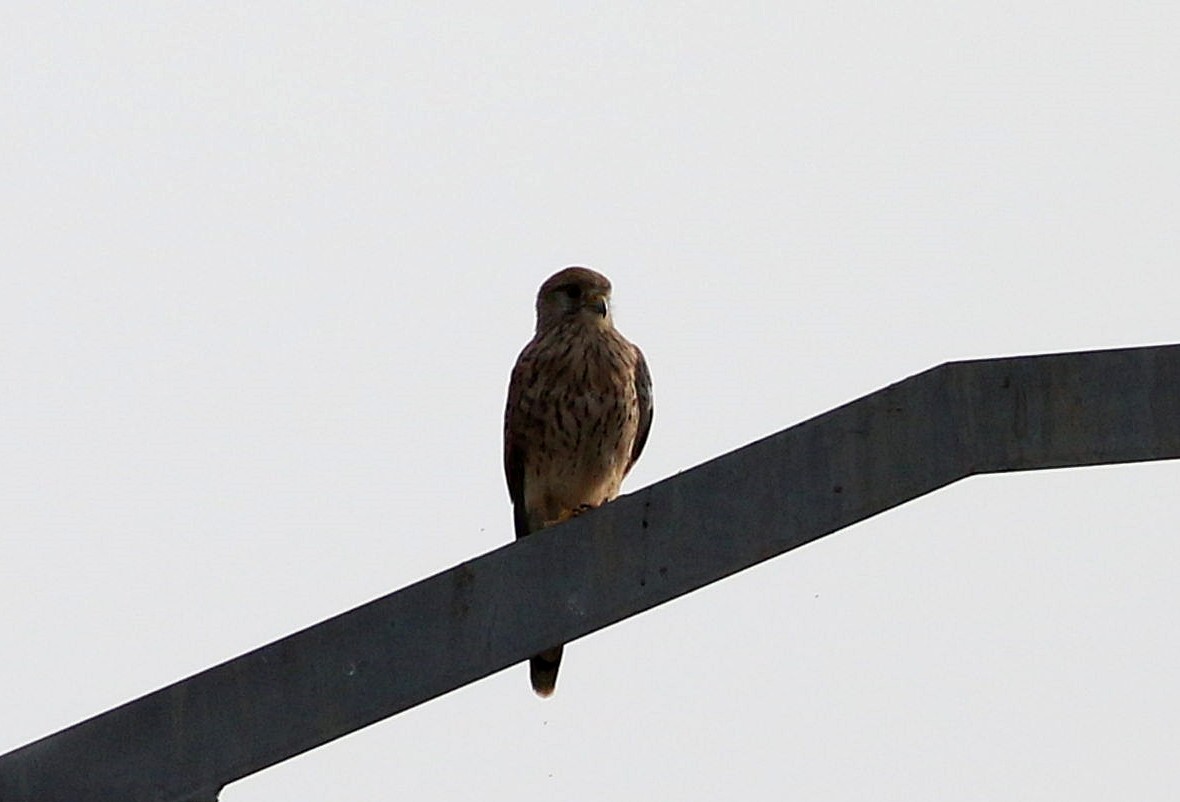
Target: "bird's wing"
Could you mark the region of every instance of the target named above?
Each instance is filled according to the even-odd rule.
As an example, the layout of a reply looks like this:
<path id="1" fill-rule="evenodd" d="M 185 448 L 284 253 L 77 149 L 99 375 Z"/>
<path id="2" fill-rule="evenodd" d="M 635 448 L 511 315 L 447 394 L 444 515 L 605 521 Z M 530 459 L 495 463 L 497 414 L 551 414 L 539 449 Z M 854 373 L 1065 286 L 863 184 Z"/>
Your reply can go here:
<path id="1" fill-rule="evenodd" d="M 504 432 L 504 468 L 510 499 L 513 505 L 515 532 L 518 539 L 529 534 L 528 518 L 525 506 L 525 446 L 515 429 L 514 413 L 518 410 L 522 391 L 526 385 L 525 374 L 528 368 L 528 362 L 522 354 L 511 374 L 505 415 Z"/>
<path id="2" fill-rule="evenodd" d="M 647 441 L 651 426 L 653 414 L 652 382 L 650 372 L 645 358 L 641 350 L 634 345 L 637 358 L 635 370 L 635 386 L 639 409 L 639 418 L 637 432 L 627 467 L 628 472 L 640 456 Z"/>

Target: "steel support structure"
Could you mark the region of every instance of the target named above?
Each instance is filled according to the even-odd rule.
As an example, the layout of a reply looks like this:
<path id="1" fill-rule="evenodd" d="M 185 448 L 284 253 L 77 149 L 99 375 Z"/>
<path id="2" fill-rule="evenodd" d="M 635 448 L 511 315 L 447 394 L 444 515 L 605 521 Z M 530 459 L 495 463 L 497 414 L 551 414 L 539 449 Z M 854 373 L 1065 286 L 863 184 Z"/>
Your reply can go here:
<path id="1" fill-rule="evenodd" d="M 517 663 L 543 648 L 580 637 L 968 476 L 984 473 L 1180 458 L 1180 345 L 956 362 L 943 364 L 617 500 L 606 507 L 464 563 L 0 756 L 0 801 L 12 802 L 190 802 L 214 800 L 226 784 Z"/>

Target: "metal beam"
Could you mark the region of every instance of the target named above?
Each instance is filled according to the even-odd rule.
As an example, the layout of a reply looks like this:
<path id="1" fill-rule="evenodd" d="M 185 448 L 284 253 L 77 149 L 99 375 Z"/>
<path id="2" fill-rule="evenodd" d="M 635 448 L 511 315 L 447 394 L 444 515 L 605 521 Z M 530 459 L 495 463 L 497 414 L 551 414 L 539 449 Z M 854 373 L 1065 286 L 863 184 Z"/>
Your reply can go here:
<path id="1" fill-rule="evenodd" d="M 173 802 L 214 799 L 223 785 L 503 669 L 554 643 L 568 642 L 967 476 L 980 473 L 1180 458 L 1180 345 L 949 363 L 915 376 L 627 496 L 597 511 L 487 554 L 133 701 L 0 757 L 0 798 L 6 802 Z"/>

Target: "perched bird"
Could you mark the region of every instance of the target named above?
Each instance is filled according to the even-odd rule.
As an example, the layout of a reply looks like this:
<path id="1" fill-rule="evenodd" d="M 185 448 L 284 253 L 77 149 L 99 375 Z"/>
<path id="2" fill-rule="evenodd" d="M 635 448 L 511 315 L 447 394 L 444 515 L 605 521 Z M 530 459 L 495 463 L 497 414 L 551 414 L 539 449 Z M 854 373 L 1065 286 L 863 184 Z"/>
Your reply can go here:
<path id="1" fill-rule="evenodd" d="M 504 424 L 504 465 L 518 539 L 616 498 L 622 482 L 644 448 L 652 421 L 651 377 L 643 353 L 615 329 L 610 310 L 611 283 L 605 276 L 584 267 L 567 267 L 543 282 L 536 297 L 536 327 L 533 339 L 522 349 L 511 375 Z M 554 692 L 563 646 L 558 644 L 530 659 L 530 678 L 535 692 L 544 698 Z"/>

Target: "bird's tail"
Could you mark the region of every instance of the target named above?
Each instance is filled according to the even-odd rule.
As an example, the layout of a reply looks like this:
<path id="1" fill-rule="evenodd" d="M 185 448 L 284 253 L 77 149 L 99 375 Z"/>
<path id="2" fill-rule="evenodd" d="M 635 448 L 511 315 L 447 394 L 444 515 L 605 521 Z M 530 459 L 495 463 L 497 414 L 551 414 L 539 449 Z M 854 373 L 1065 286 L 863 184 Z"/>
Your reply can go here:
<path id="1" fill-rule="evenodd" d="M 533 689 L 540 697 L 548 697 L 554 692 L 560 663 L 563 651 L 563 645 L 546 650 L 530 658 L 530 677 Z"/>

